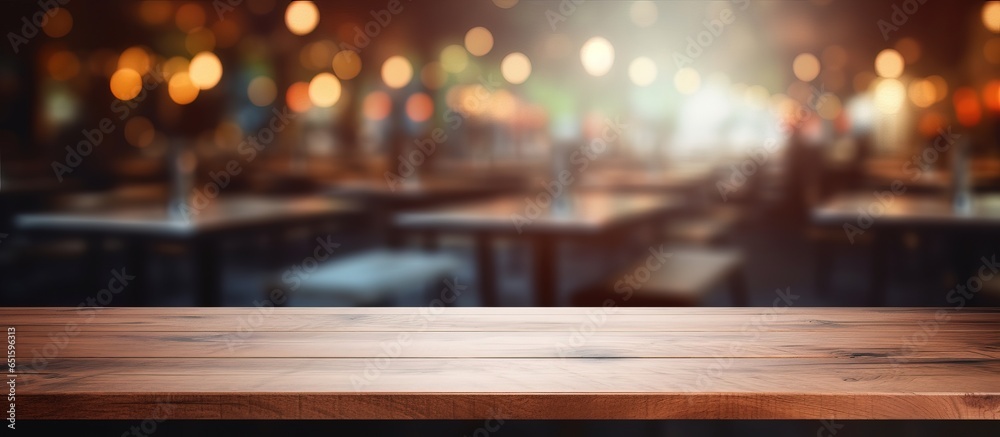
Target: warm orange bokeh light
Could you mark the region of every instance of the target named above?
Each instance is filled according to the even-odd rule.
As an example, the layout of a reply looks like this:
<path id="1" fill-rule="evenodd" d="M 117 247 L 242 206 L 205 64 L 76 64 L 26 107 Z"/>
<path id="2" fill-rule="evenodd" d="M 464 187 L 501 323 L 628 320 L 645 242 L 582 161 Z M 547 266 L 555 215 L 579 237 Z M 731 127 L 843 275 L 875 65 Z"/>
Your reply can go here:
<path id="1" fill-rule="evenodd" d="M 354 78 L 360 73 L 362 66 L 362 62 L 358 54 L 352 50 L 342 50 L 333 57 L 333 68 L 334 72 L 340 79 L 347 80 Z"/>
<path id="2" fill-rule="evenodd" d="M 289 108 L 294 112 L 300 113 L 305 112 L 312 108 L 312 104 L 309 95 L 309 84 L 305 82 L 296 82 L 289 87 L 286 93 L 286 102 Z"/>
<path id="3" fill-rule="evenodd" d="M 177 9 L 175 23 L 180 30 L 186 33 L 205 26 L 206 21 L 206 16 L 205 11 L 201 4 L 195 3 L 186 3 Z"/>
<path id="4" fill-rule="evenodd" d="M 128 68 L 118 69 L 111 77 L 110 82 L 110 88 L 114 96 L 121 100 L 131 100 L 137 96 L 141 90 L 142 86 L 142 78 L 140 74 L 134 70 Z"/>
<path id="5" fill-rule="evenodd" d="M 168 83 L 168 93 L 171 99 L 176 103 L 180 105 L 185 105 L 194 101 L 197 97 L 199 93 L 199 89 L 192 80 L 188 72 L 178 72 L 171 77 Z"/>
<path id="6" fill-rule="evenodd" d="M 983 96 L 984 106 L 988 109 L 995 112 L 1000 111 L 1000 80 L 992 80 L 985 85 Z"/>
<path id="7" fill-rule="evenodd" d="M 409 118 L 416 122 L 423 122 L 429 120 L 433 113 L 434 105 L 432 99 L 425 93 L 412 94 L 407 100 L 406 105 L 406 112 Z"/>
<path id="8" fill-rule="evenodd" d="M 981 121 L 982 113 L 978 98 L 976 91 L 969 87 L 964 87 L 956 90 L 953 96 L 953 101 L 955 108 L 956 117 L 961 124 L 965 126 L 975 126 Z"/>
<path id="9" fill-rule="evenodd" d="M 374 91 L 365 97 L 362 107 L 363 115 L 370 120 L 377 121 L 385 119 L 390 114 L 392 102 L 388 94 L 382 91 Z"/>
<path id="10" fill-rule="evenodd" d="M 66 35 L 72 30 L 73 24 L 73 18 L 69 11 L 63 8 L 56 7 L 46 13 L 49 15 L 42 27 L 44 33 L 50 37 L 55 38 L 61 37 Z"/>

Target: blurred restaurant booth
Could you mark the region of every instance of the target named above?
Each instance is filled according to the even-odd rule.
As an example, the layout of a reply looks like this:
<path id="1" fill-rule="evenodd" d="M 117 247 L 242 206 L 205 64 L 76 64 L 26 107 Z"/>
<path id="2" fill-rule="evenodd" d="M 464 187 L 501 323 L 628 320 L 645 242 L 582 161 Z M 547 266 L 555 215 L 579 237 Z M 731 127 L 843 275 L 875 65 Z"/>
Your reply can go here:
<path id="1" fill-rule="evenodd" d="M 1000 225 L 1000 1 L 690 1 L 392 0 L 320 2 L 271 0 L 52 2 L 5 2 L 3 24 L 9 45 L 0 55 L 0 305 L 87 306 L 937 306 L 995 305 L 1000 297 L 996 251 Z"/>

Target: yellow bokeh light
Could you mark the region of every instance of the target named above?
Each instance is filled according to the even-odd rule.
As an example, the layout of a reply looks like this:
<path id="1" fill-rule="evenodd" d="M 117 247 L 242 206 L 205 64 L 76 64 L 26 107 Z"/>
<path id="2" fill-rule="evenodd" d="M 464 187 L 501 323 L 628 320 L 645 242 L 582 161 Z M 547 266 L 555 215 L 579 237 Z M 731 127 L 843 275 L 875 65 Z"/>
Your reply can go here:
<path id="1" fill-rule="evenodd" d="M 982 20 L 985 27 L 995 33 L 1000 33 L 1000 1 L 988 1 L 983 5 L 982 14 Z"/>
<path id="2" fill-rule="evenodd" d="M 199 93 L 199 88 L 192 82 L 191 77 L 188 72 L 178 72 L 171 77 L 168 83 L 168 93 L 172 101 L 180 105 L 185 105 L 194 101 L 197 97 Z"/>
<path id="3" fill-rule="evenodd" d="M 902 74 L 904 67 L 904 60 L 900 53 L 893 49 L 883 49 L 877 56 L 875 60 L 875 68 L 876 72 L 880 77 L 893 79 L 897 78 Z"/>
<path id="4" fill-rule="evenodd" d="M 680 93 L 688 95 L 695 93 L 700 89 L 701 80 L 698 72 L 691 68 L 686 67 L 677 71 L 674 78 L 675 86 Z"/>
<path id="5" fill-rule="evenodd" d="M 352 50 L 344 50 L 339 52 L 334 56 L 332 65 L 334 73 L 342 80 L 346 80 L 354 78 L 360 73 L 362 66 L 362 62 L 358 54 Z"/>
<path id="6" fill-rule="evenodd" d="M 802 53 L 795 57 L 793 64 L 793 73 L 798 79 L 804 82 L 809 82 L 815 79 L 820 74 L 820 63 L 817 57 L 810 53 Z"/>
<path id="7" fill-rule="evenodd" d="M 442 68 L 439 62 L 433 61 L 424 66 L 421 71 L 421 80 L 425 87 L 432 90 L 436 90 L 441 88 L 447 80 L 447 73 Z"/>
<path id="8" fill-rule="evenodd" d="M 465 47 L 469 53 L 475 56 L 484 56 L 492 50 L 494 43 L 494 39 L 492 33 L 487 29 L 483 27 L 474 27 L 467 32 L 465 36 Z"/>
<path id="9" fill-rule="evenodd" d="M 614 59 L 614 49 L 611 43 L 607 39 L 600 37 L 594 37 L 585 42 L 581 50 L 581 61 L 586 72 L 591 75 L 597 77 L 603 76 L 609 72 L 613 65 Z"/>
<path id="10" fill-rule="evenodd" d="M 180 30 L 187 33 L 199 28 L 204 27 L 206 20 L 205 12 L 201 4 L 195 3 L 186 3 L 178 8 L 176 14 L 175 23 Z"/>
<path id="11" fill-rule="evenodd" d="M 935 85 L 929 80 L 923 79 L 911 82 L 908 88 L 908 94 L 911 101 L 917 106 L 921 108 L 926 108 L 930 106 L 938 100 L 936 93 L 937 91 Z"/>
<path id="12" fill-rule="evenodd" d="M 392 102 L 388 94 L 382 91 L 374 91 L 365 97 L 362 106 L 362 110 L 365 117 L 371 120 L 377 121 L 385 119 L 391 111 Z"/>
<path id="13" fill-rule="evenodd" d="M 640 57 L 635 59 L 630 63 L 628 72 L 630 80 L 637 86 L 644 87 L 653 83 L 656 79 L 658 72 L 655 62 L 646 57 Z"/>
<path id="14" fill-rule="evenodd" d="M 449 45 L 442 50 L 440 57 L 440 62 L 444 70 L 451 73 L 458 73 L 464 71 L 468 64 L 468 53 L 463 46 L 455 45 Z"/>
<path id="15" fill-rule="evenodd" d="M 142 88 L 142 77 L 139 73 L 132 69 L 127 68 L 123 68 L 116 71 L 110 78 L 110 88 L 113 95 L 120 100 L 130 100 L 136 97 L 140 92 Z"/>
<path id="16" fill-rule="evenodd" d="M 895 79 L 882 79 L 875 85 L 874 100 L 876 108 L 883 113 L 889 115 L 898 113 L 904 103 L 906 96 L 906 90 L 903 84 L 899 81 Z"/>
<path id="17" fill-rule="evenodd" d="M 131 69 L 141 75 L 145 74 L 149 71 L 151 62 L 148 53 L 141 47 L 135 46 L 124 50 L 118 59 L 118 69 Z"/>
<path id="18" fill-rule="evenodd" d="M 425 122 L 433 115 L 434 105 L 433 100 L 425 93 L 417 93 L 412 95 L 407 99 L 406 106 L 406 112 L 408 117 L 415 122 Z"/>
<path id="19" fill-rule="evenodd" d="M 201 52 L 194 56 L 191 61 L 189 67 L 189 71 L 190 79 L 194 85 L 203 90 L 211 89 L 220 81 L 223 71 L 221 62 L 215 54 L 210 52 Z"/>
<path id="20" fill-rule="evenodd" d="M 530 75 L 532 70 L 530 61 L 528 57 L 522 53 L 518 52 L 514 52 L 505 56 L 501 63 L 501 72 L 503 77 L 511 84 L 520 84 L 525 82 Z"/>
<path id="21" fill-rule="evenodd" d="M 286 103 L 293 112 L 301 113 L 307 111 L 312 108 L 312 105 L 309 94 L 309 84 L 304 82 L 296 82 L 290 86 L 286 92 Z"/>
<path id="22" fill-rule="evenodd" d="M 319 20 L 319 11 L 315 4 L 311 1 L 292 1 L 287 7 L 285 15 L 285 22 L 288 29 L 295 35 L 305 35 L 311 32 L 317 27 Z"/>
<path id="23" fill-rule="evenodd" d="M 63 50 L 55 53 L 50 56 L 47 63 L 47 68 L 50 75 L 53 79 L 60 81 L 65 81 L 77 76 L 80 70 L 81 65 L 79 60 L 76 55 L 71 52 Z"/>
<path id="24" fill-rule="evenodd" d="M 72 30 L 73 24 L 73 17 L 67 9 L 57 7 L 45 12 L 49 16 L 42 26 L 43 32 L 50 37 L 55 38 L 64 36 Z"/>
<path id="25" fill-rule="evenodd" d="M 331 73 L 320 73 L 309 82 L 308 93 L 311 102 L 314 106 L 324 108 L 330 107 L 337 103 L 341 95 L 342 89 L 340 81 Z"/>
<path id="26" fill-rule="evenodd" d="M 253 104 L 260 107 L 267 106 L 273 103 L 277 96 L 277 88 L 275 83 L 270 77 L 264 76 L 259 76 L 250 81 L 247 91 L 248 97 Z"/>
<path id="27" fill-rule="evenodd" d="M 410 63 L 406 58 L 397 55 L 389 58 L 384 63 L 381 70 L 381 75 L 384 83 L 391 88 L 401 88 L 410 83 L 413 75 L 413 69 Z"/>

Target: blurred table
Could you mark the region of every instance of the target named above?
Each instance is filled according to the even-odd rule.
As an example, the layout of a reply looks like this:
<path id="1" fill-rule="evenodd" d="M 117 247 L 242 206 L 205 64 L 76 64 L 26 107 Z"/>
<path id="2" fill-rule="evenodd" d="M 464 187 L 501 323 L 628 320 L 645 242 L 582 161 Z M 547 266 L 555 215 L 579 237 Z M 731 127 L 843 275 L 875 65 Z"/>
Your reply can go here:
<path id="1" fill-rule="evenodd" d="M 112 206 L 99 209 L 85 209 L 23 214 L 16 216 L 16 224 L 19 229 L 39 235 L 51 236 L 82 236 L 88 240 L 91 253 L 89 263 L 100 257 L 102 241 L 107 238 L 120 238 L 125 240 L 129 249 L 129 271 L 135 275 L 141 303 L 145 267 L 150 244 L 166 240 L 183 241 L 193 246 L 196 260 L 198 295 L 203 306 L 218 306 L 222 292 L 219 256 L 219 237 L 239 232 L 272 233 L 284 227 L 321 223 L 331 219 L 359 213 L 360 209 L 354 203 L 317 197 L 284 199 L 245 196 L 217 199 L 202 209 L 193 209 L 188 218 L 176 217 L 164 206 L 136 206 L 132 205 Z"/>
<path id="2" fill-rule="evenodd" d="M 956 238 L 963 236 L 977 239 L 994 238 L 1000 235 L 1000 194 L 982 194 L 970 195 L 968 205 L 963 208 L 956 207 L 951 197 L 945 196 L 900 194 L 896 196 L 887 191 L 882 199 L 872 193 L 848 194 L 837 196 L 812 210 L 812 221 L 819 226 L 841 228 L 845 233 L 845 239 L 853 244 L 853 239 L 868 232 L 872 232 L 874 250 L 873 257 L 871 294 L 873 306 L 884 304 L 887 284 L 887 258 L 891 241 L 906 231 L 919 231 L 941 233 L 956 237 L 949 240 L 953 247 L 953 254 L 965 254 L 968 238 Z M 953 255 L 956 270 L 961 271 L 961 259 Z"/>
<path id="3" fill-rule="evenodd" d="M 418 180 L 410 180 L 391 186 L 383 179 L 344 180 L 329 184 L 325 190 L 331 197 L 356 201 L 372 212 L 375 226 L 384 237 L 388 246 L 399 246 L 401 237 L 392 221 L 394 216 L 398 213 L 420 209 L 439 207 L 454 203 L 485 199 L 510 191 L 514 188 L 499 184 L 487 184 L 480 181 L 463 181 L 439 178 L 425 178 Z"/>
<path id="4" fill-rule="evenodd" d="M 585 172 L 580 176 L 579 189 L 590 191 L 602 191 L 626 193 L 671 194 L 677 194 L 686 196 L 692 200 L 699 189 L 708 185 L 713 174 L 711 168 L 701 166 L 690 168 L 676 168 L 659 171 L 616 169 L 597 170 Z"/>
<path id="5" fill-rule="evenodd" d="M 493 239 L 505 236 L 521 236 L 530 238 L 533 244 L 534 292 L 540 306 L 555 306 L 557 302 L 557 244 L 560 238 L 579 237 L 609 237 L 617 235 L 625 229 L 646 226 L 660 229 L 659 222 L 683 203 L 674 197 L 646 194 L 616 194 L 601 192 L 571 192 L 558 197 L 547 206 L 538 205 L 530 206 L 537 196 L 507 196 L 487 201 L 434 210 L 399 214 L 396 219 L 396 225 L 406 232 L 422 233 L 431 238 L 444 233 L 459 233 L 475 236 L 477 271 L 484 306 L 497 306 L 493 253 Z"/>

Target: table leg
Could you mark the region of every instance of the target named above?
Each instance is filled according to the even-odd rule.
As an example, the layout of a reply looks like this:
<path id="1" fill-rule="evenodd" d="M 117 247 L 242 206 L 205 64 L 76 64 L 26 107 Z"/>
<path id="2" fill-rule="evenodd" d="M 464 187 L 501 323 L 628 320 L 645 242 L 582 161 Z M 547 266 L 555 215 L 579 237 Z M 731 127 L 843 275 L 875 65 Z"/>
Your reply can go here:
<path id="1" fill-rule="evenodd" d="M 492 238 L 486 233 L 480 233 L 475 236 L 475 245 L 477 265 L 477 273 L 481 298 L 483 306 L 490 307 L 498 306 L 496 288 L 495 267 L 494 250 Z"/>
<path id="2" fill-rule="evenodd" d="M 205 307 L 215 307 L 221 305 L 222 285 L 220 268 L 221 264 L 219 257 L 218 242 L 214 238 L 202 237 L 196 240 L 194 246 L 195 254 L 194 258 L 196 263 L 195 268 L 197 296 L 199 301 L 199 305 Z"/>
<path id="3" fill-rule="evenodd" d="M 534 245 L 534 250 L 533 263 L 535 267 L 534 272 L 534 291 L 539 306 L 546 307 L 552 307 L 557 305 L 558 301 L 557 277 L 558 273 L 557 246 L 554 238 L 546 235 L 539 235 L 535 238 Z"/>

